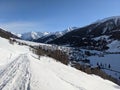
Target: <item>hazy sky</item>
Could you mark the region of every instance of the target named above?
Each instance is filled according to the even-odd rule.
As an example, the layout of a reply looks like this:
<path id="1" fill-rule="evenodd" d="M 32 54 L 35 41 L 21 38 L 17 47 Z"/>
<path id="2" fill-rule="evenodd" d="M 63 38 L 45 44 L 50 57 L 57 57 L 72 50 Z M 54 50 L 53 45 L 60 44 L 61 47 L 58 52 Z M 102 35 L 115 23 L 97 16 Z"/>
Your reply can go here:
<path id="1" fill-rule="evenodd" d="M 0 0 L 0 27 L 6 30 L 18 33 L 21 33 L 31 31 L 43 31 L 41 32 L 48 31 L 61 31 L 69 27 L 75 27 L 73 26 L 80 27 L 81 27 L 89 24 L 103 18 L 113 16 L 119 16 L 120 14 L 120 0 Z"/>

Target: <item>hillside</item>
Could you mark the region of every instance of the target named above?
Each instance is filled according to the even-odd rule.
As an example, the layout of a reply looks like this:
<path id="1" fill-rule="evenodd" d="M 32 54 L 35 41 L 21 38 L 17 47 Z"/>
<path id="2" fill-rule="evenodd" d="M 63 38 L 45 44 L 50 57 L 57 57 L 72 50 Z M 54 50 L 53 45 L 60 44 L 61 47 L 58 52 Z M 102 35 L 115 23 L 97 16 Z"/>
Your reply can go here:
<path id="1" fill-rule="evenodd" d="M 38 55 L 40 59 L 41 54 L 42 55 L 43 55 L 51 57 L 62 63 L 66 65 L 70 65 L 70 66 L 89 74 L 93 74 L 98 75 L 103 78 L 109 80 L 113 81 L 114 82 L 119 85 L 120 85 L 120 73 L 119 68 L 120 64 L 119 57 L 120 59 L 119 54 L 120 54 L 119 50 L 116 50 L 117 43 L 113 43 L 116 44 L 113 48 L 111 43 L 111 49 L 108 50 L 110 51 L 103 51 L 90 50 L 84 49 L 73 47 L 67 47 L 54 45 L 39 43 L 35 43 L 33 42 L 20 40 L 16 39 L 16 43 L 17 42 L 21 43 L 21 45 L 28 45 L 32 48 L 30 50 L 34 53 Z"/>
<path id="2" fill-rule="evenodd" d="M 120 40 L 120 17 L 108 17 L 110 18 L 106 18 L 102 20 L 100 20 L 87 26 L 73 30 L 73 31 L 67 33 L 61 37 L 47 43 L 53 44 L 64 45 L 72 46 L 83 47 L 89 46 L 90 48 L 94 47 L 99 48 L 101 41 L 104 42 L 105 45 L 100 49 L 108 49 L 107 44 L 113 41 L 114 40 Z M 93 39 L 95 38 L 99 38 L 98 37 L 103 37 L 101 38 L 100 38 L 97 40 Z"/>
<path id="3" fill-rule="evenodd" d="M 0 39 L 0 50 L 4 51 L 0 53 L 0 57 L 2 58 L 0 61 L 0 89 L 3 90 L 41 90 L 57 90 L 55 89 L 64 90 L 104 90 L 102 89 L 109 90 L 119 90 L 120 88 L 119 86 L 107 80 L 103 80 L 103 79 L 97 76 L 93 75 L 89 75 L 83 72 L 77 70 L 71 67 L 64 65 L 61 63 L 51 58 L 45 56 L 41 56 L 40 60 L 36 58 L 38 57 L 29 51 L 29 47 L 25 46 L 20 46 L 14 43 L 14 45 L 9 44 L 8 40 L 1 38 Z"/>
<path id="4" fill-rule="evenodd" d="M 10 32 L 4 30 L 0 28 L 0 36 L 7 39 L 12 38 L 18 38 L 18 37 Z"/>

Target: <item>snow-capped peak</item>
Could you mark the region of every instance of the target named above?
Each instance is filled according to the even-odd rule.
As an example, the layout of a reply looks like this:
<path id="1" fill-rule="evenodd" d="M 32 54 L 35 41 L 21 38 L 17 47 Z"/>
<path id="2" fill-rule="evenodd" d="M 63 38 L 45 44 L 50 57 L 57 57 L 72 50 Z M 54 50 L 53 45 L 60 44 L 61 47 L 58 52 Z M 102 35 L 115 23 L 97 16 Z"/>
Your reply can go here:
<path id="1" fill-rule="evenodd" d="M 77 29 L 77 27 L 70 27 L 65 30 L 56 32 L 54 33 L 57 35 L 61 35 L 61 36 L 73 30 Z"/>
<path id="2" fill-rule="evenodd" d="M 42 34 L 46 35 L 50 34 L 50 32 L 45 32 Z"/>
<path id="3" fill-rule="evenodd" d="M 78 28 L 76 27 L 71 27 L 67 28 L 67 29 L 63 31 L 64 34 L 76 29 Z"/>
<path id="4" fill-rule="evenodd" d="M 69 27 L 69 28 L 63 31 L 51 32 L 33 32 L 35 31 L 25 33 L 23 34 L 17 34 L 18 37 L 18 35 L 24 40 L 36 40 L 42 37 L 46 37 L 52 35 L 56 35 L 54 36 L 60 37 L 69 32 L 77 28 L 75 27 Z"/>
<path id="5" fill-rule="evenodd" d="M 36 32 L 32 32 L 34 31 L 30 32 L 29 32 L 22 34 L 21 38 L 25 40 L 30 40 L 39 38 L 39 37 Z"/>
<path id="6" fill-rule="evenodd" d="M 75 29 L 77 29 L 77 27 L 70 27 L 66 30 L 71 31 Z"/>
<path id="7" fill-rule="evenodd" d="M 113 16 L 111 17 L 105 18 L 97 21 L 94 23 L 103 23 L 109 20 L 113 20 L 116 26 L 118 24 L 118 20 L 120 24 L 120 16 Z"/>
<path id="8" fill-rule="evenodd" d="M 33 32 L 29 32 L 22 34 L 21 33 L 21 38 L 24 40 L 35 40 L 41 37 L 49 34 L 49 32 L 37 32 L 31 31 Z"/>

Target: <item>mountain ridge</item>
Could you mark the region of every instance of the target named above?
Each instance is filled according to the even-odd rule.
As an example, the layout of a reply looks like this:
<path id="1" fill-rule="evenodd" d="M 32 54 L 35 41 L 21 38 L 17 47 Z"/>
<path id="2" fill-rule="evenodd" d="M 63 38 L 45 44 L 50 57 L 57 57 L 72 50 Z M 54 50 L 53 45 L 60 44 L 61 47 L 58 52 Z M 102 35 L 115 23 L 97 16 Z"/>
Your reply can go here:
<path id="1" fill-rule="evenodd" d="M 35 32 L 35 31 L 23 33 L 24 34 L 14 34 L 16 35 L 21 38 L 21 39 L 30 41 L 41 42 L 43 39 L 44 37 L 44 39 L 50 37 L 52 37 L 52 39 L 60 37 L 66 33 L 71 31 L 76 28 L 78 27 L 70 27 L 67 29 L 62 31 L 50 32 Z M 53 36 L 54 36 L 54 37 L 53 38 Z M 49 40 L 48 39 L 48 41 L 49 41 Z M 47 42 L 47 41 L 46 40 L 46 42 Z M 44 43 L 45 43 L 45 42 L 44 41 Z"/>
<path id="2" fill-rule="evenodd" d="M 7 39 L 14 38 L 20 38 L 10 32 L 2 29 L 0 27 L 0 36 Z"/>
<path id="3" fill-rule="evenodd" d="M 104 35 L 110 37 L 107 39 L 112 40 L 120 40 L 120 17 L 114 18 L 116 17 L 110 17 L 112 18 L 108 17 L 110 18 L 106 18 L 93 23 L 84 27 L 79 28 L 67 33 L 61 37 L 47 43 L 51 44 L 64 45 L 70 44 L 68 45 L 73 46 L 79 46 L 77 47 L 86 46 L 94 46 L 98 43 L 95 43 L 96 41 L 94 39 L 95 37 L 99 37 Z M 91 42 L 95 42 L 93 43 L 95 44 L 91 44 Z M 100 42 L 99 40 L 98 42 Z"/>

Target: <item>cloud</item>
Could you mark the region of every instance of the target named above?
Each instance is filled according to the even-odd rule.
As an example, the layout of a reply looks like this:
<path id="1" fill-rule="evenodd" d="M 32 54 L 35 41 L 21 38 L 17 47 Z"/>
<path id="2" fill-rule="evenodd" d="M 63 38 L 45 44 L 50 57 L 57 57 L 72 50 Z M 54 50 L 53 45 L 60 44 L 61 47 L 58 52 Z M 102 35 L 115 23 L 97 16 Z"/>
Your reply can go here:
<path id="1" fill-rule="evenodd" d="M 42 21 L 18 21 L 6 22 L 2 21 L 1 23 L 0 21 L 0 28 L 5 29 L 3 30 L 9 31 L 15 33 L 22 33 L 34 31 L 39 32 L 52 32 L 64 30 L 66 27 L 66 25 L 63 25 L 59 23 L 54 23 Z"/>
<path id="2" fill-rule="evenodd" d="M 6 22 L 4 23 L 0 23 L 0 27 L 5 30 L 17 33 L 20 33 L 32 31 L 37 31 L 38 28 L 38 30 L 43 27 L 43 25 L 37 22 Z"/>

